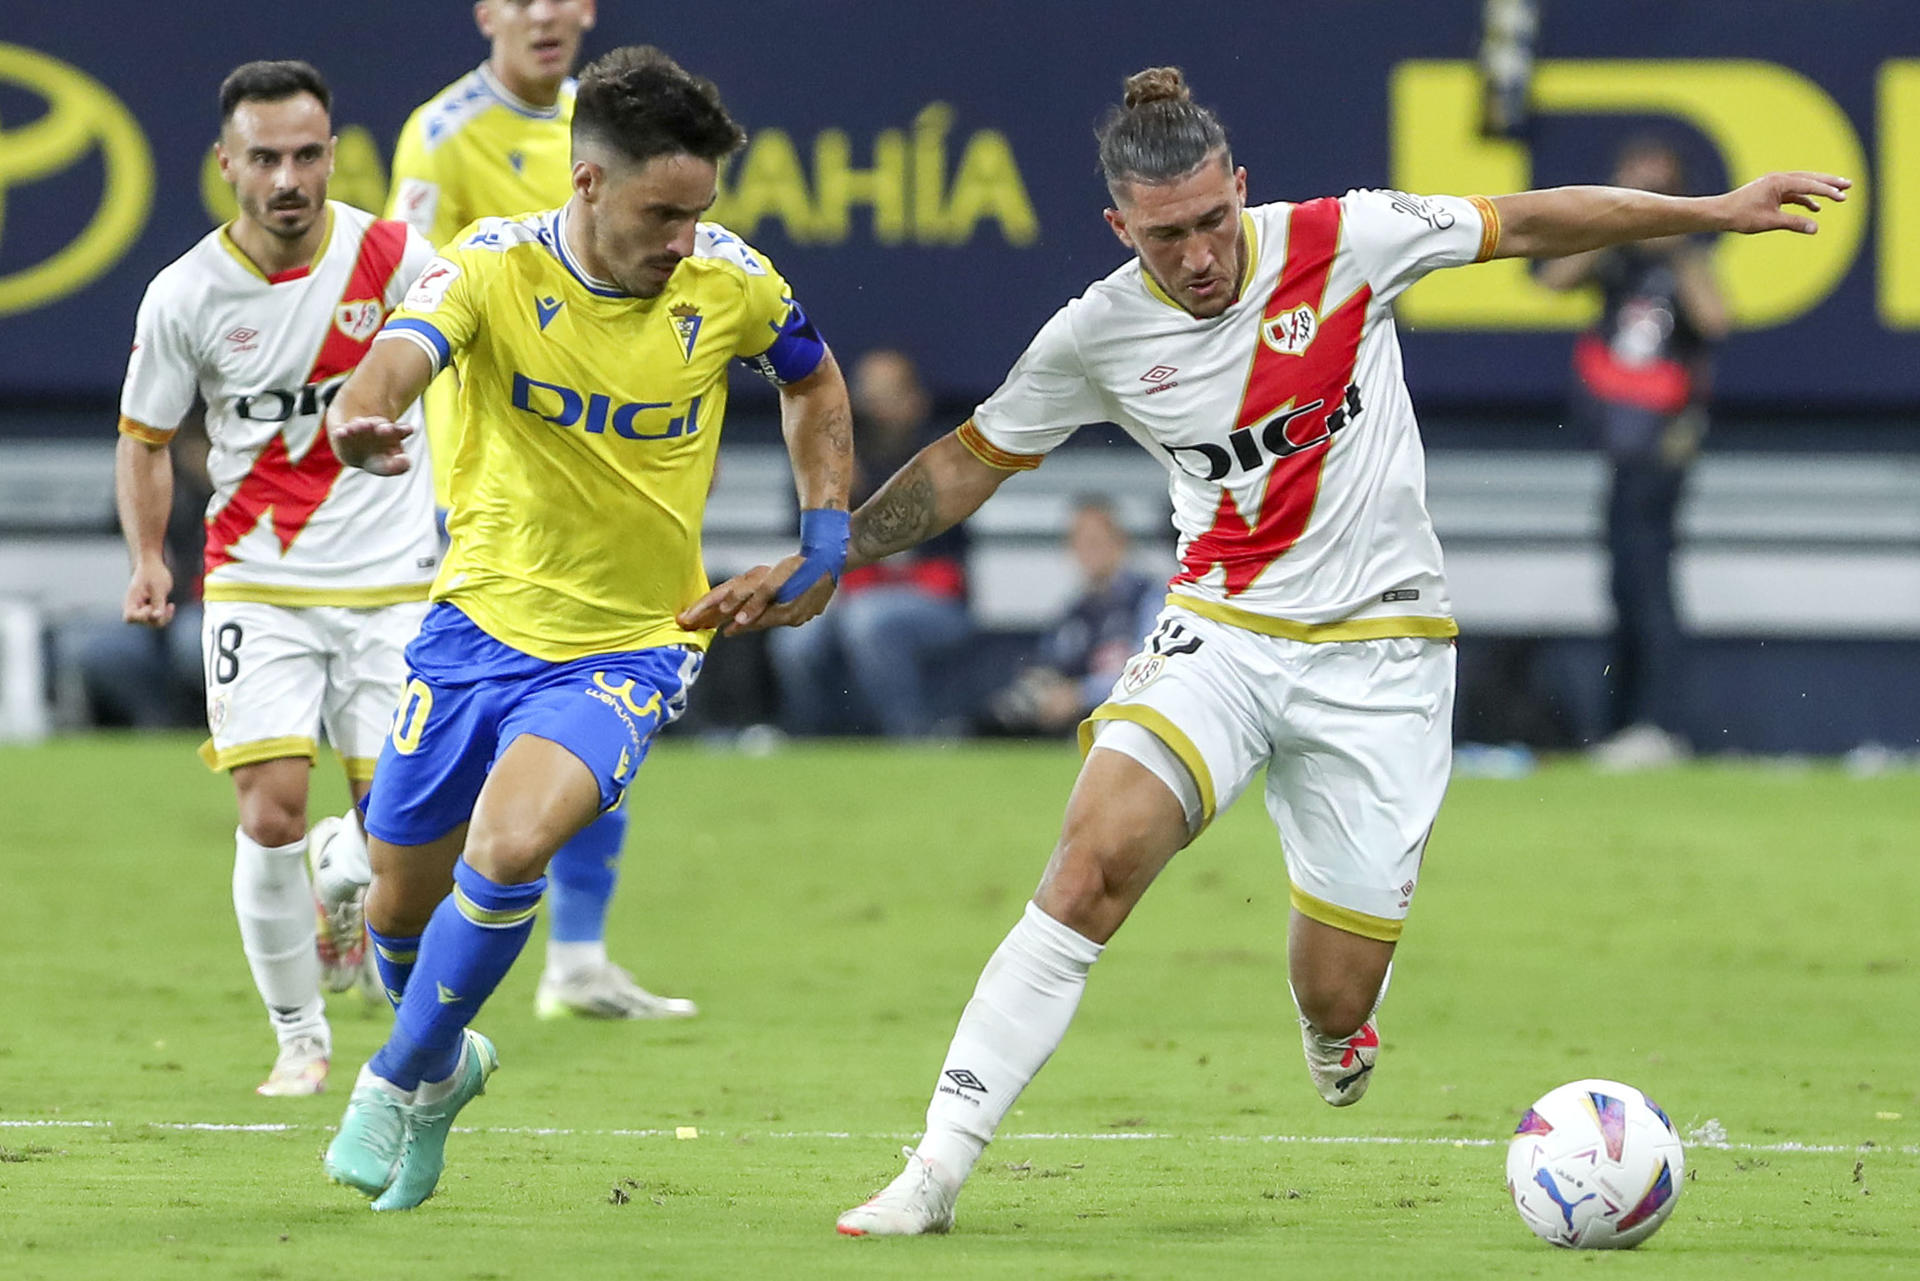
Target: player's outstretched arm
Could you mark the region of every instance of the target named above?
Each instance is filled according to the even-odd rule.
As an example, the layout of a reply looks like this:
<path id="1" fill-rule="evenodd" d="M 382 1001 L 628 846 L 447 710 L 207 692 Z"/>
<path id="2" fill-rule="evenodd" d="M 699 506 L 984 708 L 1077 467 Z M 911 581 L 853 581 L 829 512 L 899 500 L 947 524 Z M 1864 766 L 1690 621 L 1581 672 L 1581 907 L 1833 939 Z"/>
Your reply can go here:
<path id="1" fill-rule="evenodd" d="M 926 541 L 974 513 L 1013 472 L 989 466 L 968 450 L 956 431 L 921 450 L 852 516 L 846 567 L 857 568 Z M 720 584 L 680 615 L 679 624 L 692 630 L 726 625 L 728 634 L 770 626 L 766 614 L 750 617 L 744 609 L 753 591 L 795 558 L 774 567 L 761 566 Z"/>
<path id="2" fill-rule="evenodd" d="M 920 451 L 853 515 L 849 567 L 869 564 L 933 538 L 973 514 L 1015 472 L 989 465 L 972 453 L 955 430 Z"/>
<path id="3" fill-rule="evenodd" d="M 1849 178 L 1810 172 L 1787 172 L 1766 175 L 1730 192 L 1708 197 L 1672 197 L 1633 189 L 1601 186 L 1578 186 L 1537 190 L 1493 198 L 1492 203 L 1501 221 L 1494 257 L 1558 258 L 1629 241 L 1716 232 L 1751 234 L 1778 230 L 1815 235 L 1818 222 L 1796 210 L 1819 211 L 1819 200 L 1844 201 L 1852 184 Z"/>
<path id="4" fill-rule="evenodd" d="M 116 504 L 131 563 L 131 575 L 123 603 L 123 621 L 164 628 L 172 619 L 175 609 L 169 599 L 173 578 L 164 560 L 164 535 L 173 499 L 172 463 L 168 446 L 121 434 L 116 450 L 115 469 Z"/>
<path id="5" fill-rule="evenodd" d="M 807 376 L 781 387 L 782 428 L 790 456 L 801 509 L 801 550 L 772 566 L 758 566 L 719 585 L 678 615 L 680 625 L 690 630 L 704 630 L 725 624 L 727 633 L 803 624 L 824 610 L 845 567 L 849 521 L 848 504 L 853 460 L 850 403 L 844 379 L 830 349 Z"/>
<path id="6" fill-rule="evenodd" d="M 388 339 L 376 341 L 332 402 L 325 419 L 330 442 L 340 462 L 383 476 L 397 476 L 409 470 L 411 461 L 404 452 L 404 444 L 415 429 L 394 421 L 419 398 L 434 374 L 432 359 L 412 341 Z"/>

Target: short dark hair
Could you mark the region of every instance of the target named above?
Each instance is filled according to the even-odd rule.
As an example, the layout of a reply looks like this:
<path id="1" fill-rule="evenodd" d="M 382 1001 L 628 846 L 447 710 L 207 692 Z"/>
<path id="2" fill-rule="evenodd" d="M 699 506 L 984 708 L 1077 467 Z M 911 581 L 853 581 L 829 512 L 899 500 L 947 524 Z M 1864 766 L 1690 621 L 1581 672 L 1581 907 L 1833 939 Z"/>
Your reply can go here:
<path id="1" fill-rule="evenodd" d="M 586 66 L 579 75 L 572 125 L 572 139 L 577 149 L 584 140 L 609 146 L 633 162 L 644 162 L 656 156 L 683 153 L 716 163 L 745 144 L 745 134 L 727 113 L 713 82 L 685 71 L 668 55 L 652 46 L 626 46 L 609 52 Z"/>
<path id="2" fill-rule="evenodd" d="M 1097 129 L 1101 167 L 1111 194 L 1118 200 L 1121 187 L 1130 182 L 1161 183 L 1176 180 L 1194 171 L 1216 152 L 1225 152 L 1228 146 L 1225 128 L 1210 110 L 1193 102 L 1182 70 L 1176 67 L 1153 67 L 1134 74 L 1125 81 L 1123 105 L 1111 107 Z"/>
<path id="3" fill-rule="evenodd" d="M 304 93 L 314 96 L 326 111 L 331 112 L 331 92 L 322 74 L 309 63 L 299 60 L 260 60 L 243 64 L 230 73 L 221 84 L 219 98 L 222 126 L 228 121 L 241 103 L 249 101 L 278 101 Z"/>

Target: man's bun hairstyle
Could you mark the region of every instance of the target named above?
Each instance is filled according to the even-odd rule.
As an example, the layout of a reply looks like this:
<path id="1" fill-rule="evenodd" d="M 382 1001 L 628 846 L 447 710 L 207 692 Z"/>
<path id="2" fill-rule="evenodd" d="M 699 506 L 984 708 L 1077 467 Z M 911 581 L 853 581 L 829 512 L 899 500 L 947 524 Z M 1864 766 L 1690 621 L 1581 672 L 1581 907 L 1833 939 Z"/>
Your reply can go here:
<path id="1" fill-rule="evenodd" d="M 1183 71 L 1176 67 L 1151 67 L 1129 76 L 1124 83 L 1123 105 L 1110 108 L 1097 130 L 1101 167 L 1111 193 L 1117 199 L 1127 183 L 1164 183 L 1187 176 L 1217 152 L 1230 164 L 1226 131 L 1212 111 L 1193 102 Z"/>

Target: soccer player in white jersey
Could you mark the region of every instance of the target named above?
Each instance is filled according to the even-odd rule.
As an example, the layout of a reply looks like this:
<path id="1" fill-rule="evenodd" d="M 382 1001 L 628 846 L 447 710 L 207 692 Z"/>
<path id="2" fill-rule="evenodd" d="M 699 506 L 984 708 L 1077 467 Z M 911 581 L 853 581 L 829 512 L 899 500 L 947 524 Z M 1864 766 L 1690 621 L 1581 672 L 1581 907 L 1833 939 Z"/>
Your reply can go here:
<path id="1" fill-rule="evenodd" d="M 1557 256 L 1632 239 L 1718 231 L 1815 230 L 1813 221 L 1780 208 L 1843 198 L 1846 180 L 1813 174 L 1772 174 L 1724 196 L 1686 200 L 1594 186 L 1465 199 L 1366 190 L 1304 203 L 1245 207 L 1245 172 L 1233 166 L 1223 126 L 1192 100 L 1178 70 L 1161 67 L 1137 74 L 1099 132 L 1112 230 L 1136 257 L 1057 313 L 973 419 L 907 464 L 853 519 L 851 564 L 865 563 L 914 544 L 972 513 L 1011 473 L 1034 466 L 1083 423 L 1114 420 L 1168 469 L 1181 559 L 1160 624 L 1082 731 L 1087 760 L 1068 802 L 1063 831 L 1032 902 L 983 972 L 937 1077 L 924 1137 L 893 1184 L 838 1219 L 844 1235 L 938 1233 L 951 1227 L 956 1193 L 1009 1107 L 1063 1038 L 1090 968 L 1157 873 L 1262 771 L 1292 884 L 1288 964 L 1312 1082 L 1330 1105 L 1353 1104 L 1367 1087 L 1379 1047 L 1376 1011 L 1449 772 L 1455 635 L 1439 551 L 1425 507 L 1422 456 L 1390 312 L 1394 297 L 1428 271 L 1501 257 Z M 727 615 L 745 585 L 722 584 L 693 619 Z"/>
<path id="2" fill-rule="evenodd" d="M 323 819 L 307 832 L 308 777 L 321 729 L 342 760 L 356 801 L 365 793 L 404 678 L 403 648 L 417 630 L 439 557 L 426 467 L 399 484 L 341 467 L 321 426 L 326 407 L 433 252 L 418 232 L 325 198 L 333 159 L 329 90 L 318 72 L 303 62 L 253 62 L 236 69 L 221 86 L 218 160 L 241 211 L 157 275 L 142 301 L 122 400 L 116 466 L 117 500 L 133 566 L 122 612 L 128 621 L 163 627 L 171 617 L 161 543 L 172 492 L 168 444 L 197 397 L 204 402 L 214 494 L 208 507 L 203 638 L 210 737 L 201 754 L 211 768 L 231 772 L 239 809 L 233 894 L 245 954 L 279 1040 L 279 1053 L 260 1094 L 305 1096 L 323 1089 L 332 1045 L 321 994 L 322 960 L 332 963 L 327 985 L 339 991 L 359 974 L 365 942 L 356 904 L 322 921 L 325 947 L 316 952 L 316 913 L 306 862 L 323 848 L 364 867 L 364 839 L 355 816 Z"/>

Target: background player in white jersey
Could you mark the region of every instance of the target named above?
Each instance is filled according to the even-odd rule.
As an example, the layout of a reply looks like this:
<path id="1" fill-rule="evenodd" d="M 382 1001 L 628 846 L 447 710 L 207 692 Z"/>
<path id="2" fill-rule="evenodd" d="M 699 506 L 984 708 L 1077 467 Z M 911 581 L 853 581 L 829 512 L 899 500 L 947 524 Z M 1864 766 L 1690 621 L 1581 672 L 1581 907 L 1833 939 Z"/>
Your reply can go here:
<path id="1" fill-rule="evenodd" d="M 572 191 L 571 128 L 576 87 L 571 75 L 585 34 L 597 18 L 595 0 L 480 0 L 473 8 L 476 23 L 491 45 L 487 61 L 440 91 L 409 117 L 396 144 L 389 216 L 405 220 L 437 247 L 447 245 L 461 229 L 483 217 L 509 216 L 564 203 Z M 537 1016 L 636 1019 L 691 1017 L 699 1012 L 693 1001 L 649 992 L 606 954 L 605 927 L 629 825 L 625 808 L 604 814 L 565 845 L 549 866 L 547 959 L 534 997 Z M 451 368 L 434 379 L 421 403 L 432 448 L 436 502 L 443 511 L 451 505 L 450 464 L 456 453 L 458 371 Z"/>
<path id="2" fill-rule="evenodd" d="M 1423 463 L 1392 324 L 1391 300 L 1427 271 L 1497 257 L 1556 256 L 1632 239 L 1716 231 L 1815 230 L 1815 223 L 1780 208 L 1843 198 L 1846 180 L 1813 174 L 1772 174 L 1724 196 L 1687 200 L 1599 186 L 1465 199 L 1379 192 L 1249 209 L 1219 121 L 1192 101 L 1177 69 L 1139 73 L 1100 131 L 1102 165 L 1114 206 L 1105 217 L 1136 258 L 1057 313 L 969 424 L 921 453 L 853 518 L 853 565 L 909 547 L 971 513 L 1014 471 L 1032 466 L 1082 424 L 1112 418 L 1168 468 L 1182 563 L 1159 626 L 1081 733 L 1091 749 L 1067 807 L 1062 835 L 1031 904 L 984 970 L 942 1065 L 922 1142 L 894 1183 L 838 1220 L 845 1235 L 945 1232 L 959 1188 L 1014 1100 L 1063 1038 L 1090 968 L 1157 872 L 1261 771 L 1292 884 L 1288 963 L 1312 1081 L 1330 1105 L 1352 1104 L 1366 1089 L 1379 1045 L 1374 1016 L 1449 771 L 1454 634 L 1437 545 L 1425 510 Z M 725 583 L 702 604 L 725 610 L 740 589 Z"/>
<path id="3" fill-rule="evenodd" d="M 161 542 L 172 493 L 168 443 L 197 396 L 204 401 L 214 493 L 207 514 L 204 644 L 210 738 L 201 755 L 213 769 L 231 771 L 240 809 L 233 890 L 244 950 L 281 1046 L 262 1095 L 313 1094 L 323 1088 L 331 1050 L 306 860 L 324 847 L 364 866 L 366 856 L 356 817 L 324 819 L 306 832 L 308 778 L 321 729 L 342 758 L 356 800 L 364 794 L 403 681 L 402 649 L 417 628 L 438 557 L 428 482 L 387 483 L 339 464 L 320 425 L 325 407 L 432 253 L 424 239 L 404 226 L 325 199 L 333 158 L 329 89 L 316 70 L 302 62 L 254 62 L 236 69 L 221 86 L 218 159 L 241 212 L 156 276 L 141 304 L 121 407 L 115 488 L 133 567 L 123 611 L 127 621 L 163 626 L 171 614 Z M 352 983 L 366 945 L 356 906 L 328 921 L 335 988 Z"/>

